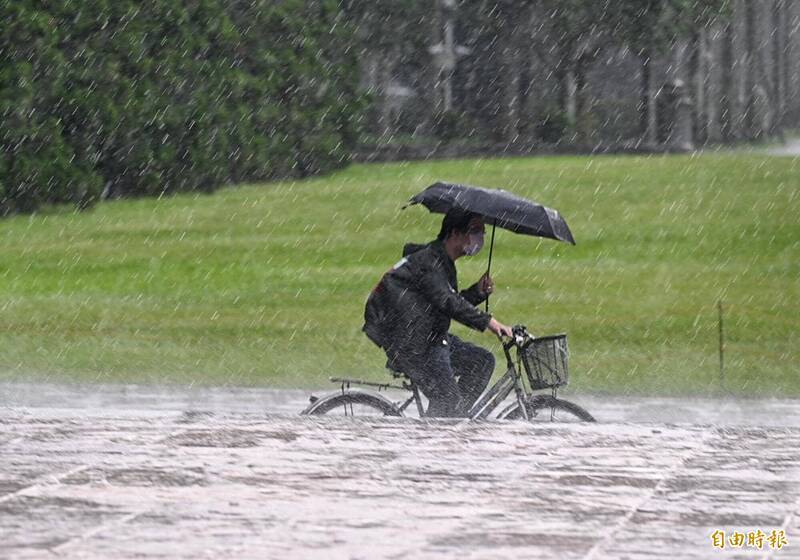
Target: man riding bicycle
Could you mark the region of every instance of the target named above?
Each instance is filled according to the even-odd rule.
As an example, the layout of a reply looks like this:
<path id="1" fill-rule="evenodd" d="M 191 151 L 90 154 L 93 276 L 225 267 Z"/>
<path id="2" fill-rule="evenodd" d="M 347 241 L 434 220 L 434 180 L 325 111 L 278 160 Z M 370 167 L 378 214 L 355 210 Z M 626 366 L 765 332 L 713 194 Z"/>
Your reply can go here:
<path id="1" fill-rule="evenodd" d="M 450 321 L 454 320 L 479 331 L 489 330 L 498 335 L 512 336 L 511 329 L 476 307 L 492 293 L 494 287 L 491 277 L 486 274 L 468 289 L 458 292 L 455 262 L 459 257 L 476 255 L 483 247 L 484 223 L 480 215 L 454 208 L 445 215 L 438 238 L 425 245 L 406 244 L 402 259 L 384 275 L 367 300 L 364 330 L 368 337 L 386 352 L 389 368 L 406 373 L 429 400 L 428 416 L 464 416 L 485 388 L 493 373 L 495 361 L 491 352 L 462 340 L 449 332 Z"/>

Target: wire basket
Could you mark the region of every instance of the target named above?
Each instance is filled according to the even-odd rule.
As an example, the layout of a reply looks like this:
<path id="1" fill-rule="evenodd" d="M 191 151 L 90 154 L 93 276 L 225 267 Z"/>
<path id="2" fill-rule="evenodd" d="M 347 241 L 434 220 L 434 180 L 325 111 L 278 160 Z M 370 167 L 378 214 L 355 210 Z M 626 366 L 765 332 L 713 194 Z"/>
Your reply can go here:
<path id="1" fill-rule="evenodd" d="M 555 335 L 536 338 L 528 338 L 519 349 L 519 355 L 526 371 L 532 390 L 559 387 L 568 384 L 568 350 L 566 334 Z"/>

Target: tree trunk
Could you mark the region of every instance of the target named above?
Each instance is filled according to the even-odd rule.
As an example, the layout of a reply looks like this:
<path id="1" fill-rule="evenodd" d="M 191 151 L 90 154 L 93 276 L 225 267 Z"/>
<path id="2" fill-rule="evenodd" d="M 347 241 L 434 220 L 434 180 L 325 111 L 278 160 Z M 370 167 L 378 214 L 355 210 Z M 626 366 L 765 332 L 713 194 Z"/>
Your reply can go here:
<path id="1" fill-rule="evenodd" d="M 729 102 L 729 119 L 728 123 L 729 139 L 738 140 L 746 137 L 748 117 L 749 79 L 749 58 L 747 44 L 747 0 L 733 0 L 731 20 L 729 27 L 729 61 L 730 76 L 729 89 L 727 95 Z"/>
<path id="2" fill-rule="evenodd" d="M 592 132 L 592 124 L 588 119 L 588 105 L 589 101 L 587 97 L 588 88 L 586 72 L 586 62 L 580 60 L 576 63 L 574 72 L 575 80 L 575 133 L 576 143 L 583 148 L 588 148 L 591 140 Z"/>
<path id="3" fill-rule="evenodd" d="M 773 12 L 774 4 L 773 0 L 763 0 L 757 3 L 749 3 L 755 15 L 751 20 L 752 25 L 751 32 L 752 49 L 751 64 L 751 71 L 756 77 L 753 89 L 753 132 L 755 136 L 760 137 L 773 133 L 776 111 L 776 81 L 774 61 L 775 55 L 773 48 L 774 44 Z"/>
<path id="4" fill-rule="evenodd" d="M 499 115 L 501 124 L 501 135 L 504 141 L 511 142 L 517 138 L 520 113 L 520 78 L 519 49 L 512 31 L 507 40 L 502 42 L 502 50 L 500 54 L 502 61 L 501 67 L 502 107 Z"/>
<path id="5" fill-rule="evenodd" d="M 774 116 L 772 124 L 772 133 L 783 137 L 783 131 L 785 115 L 786 87 L 785 60 L 785 50 L 787 46 L 786 35 L 786 9 L 785 0 L 776 0 L 773 6 L 772 18 L 773 36 L 773 65 L 774 87 Z"/>
<path id="6" fill-rule="evenodd" d="M 692 122 L 693 118 L 692 102 L 690 93 L 689 70 L 689 45 L 686 39 L 678 38 L 672 45 L 668 75 L 668 81 L 675 97 L 674 114 L 669 115 L 671 122 L 671 131 L 668 143 L 671 148 L 682 151 L 687 151 L 693 149 L 694 143 Z"/>
<path id="7" fill-rule="evenodd" d="M 787 78 L 786 89 L 787 106 L 786 110 L 788 119 L 796 126 L 800 123 L 800 2 L 794 1 L 786 3 L 785 7 L 787 12 L 785 16 L 787 49 L 784 56 L 785 74 Z"/>
<path id="8" fill-rule="evenodd" d="M 708 75 L 707 46 L 706 29 L 701 28 L 694 35 L 691 42 L 691 52 L 689 62 L 691 96 L 693 100 L 693 136 L 701 142 L 706 142 L 708 135 L 708 123 L 707 100 L 706 94 Z"/>
<path id="9" fill-rule="evenodd" d="M 706 52 L 708 75 L 706 93 L 706 141 L 712 143 L 717 143 L 722 140 L 721 119 L 724 101 L 723 72 L 723 46 L 724 30 L 717 21 L 710 25 L 706 34 L 707 45 Z"/>
<path id="10" fill-rule="evenodd" d="M 574 130 L 576 119 L 577 104 L 576 99 L 577 87 L 574 69 L 572 67 L 572 61 L 565 62 L 569 67 L 563 72 L 561 86 L 561 106 L 569 124 L 569 129 Z"/>
<path id="11" fill-rule="evenodd" d="M 384 52 L 378 68 L 378 85 L 380 93 L 380 108 L 378 116 L 378 122 L 379 134 L 385 138 L 389 138 L 392 134 L 393 129 L 391 115 L 391 106 L 389 92 L 392 77 L 393 57 L 390 51 Z"/>
<path id="12" fill-rule="evenodd" d="M 653 85 L 653 76 L 652 59 L 649 52 L 645 51 L 641 58 L 642 67 L 641 72 L 640 96 L 641 100 L 642 119 L 641 121 L 643 142 L 646 147 L 652 148 L 657 145 L 657 121 L 655 91 Z"/>
<path id="13" fill-rule="evenodd" d="M 769 133 L 771 128 L 772 110 L 770 106 L 774 100 L 771 97 L 774 87 L 771 73 L 772 69 L 770 62 L 771 33 L 767 24 L 771 19 L 771 2 L 766 0 L 759 2 L 747 2 L 747 41 L 749 86 L 746 91 L 748 105 L 746 122 L 750 138 L 758 139 Z"/>

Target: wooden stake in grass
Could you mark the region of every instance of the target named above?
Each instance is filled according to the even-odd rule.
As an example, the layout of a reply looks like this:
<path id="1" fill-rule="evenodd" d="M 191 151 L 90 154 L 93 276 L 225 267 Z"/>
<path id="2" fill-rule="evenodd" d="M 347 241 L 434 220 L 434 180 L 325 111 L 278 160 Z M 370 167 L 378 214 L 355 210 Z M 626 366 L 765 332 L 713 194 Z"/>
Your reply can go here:
<path id="1" fill-rule="evenodd" d="M 718 317 L 719 339 L 719 374 L 720 384 L 724 389 L 724 341 L 723 318 L 723 305 L 721 299 L 718 302 Z"/>

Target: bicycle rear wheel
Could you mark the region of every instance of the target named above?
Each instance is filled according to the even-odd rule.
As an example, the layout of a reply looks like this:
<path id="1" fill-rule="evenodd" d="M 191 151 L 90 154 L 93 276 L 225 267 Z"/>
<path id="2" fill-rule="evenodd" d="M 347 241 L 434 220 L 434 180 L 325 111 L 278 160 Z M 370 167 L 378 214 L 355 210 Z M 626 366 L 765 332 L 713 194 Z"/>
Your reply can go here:
<path id="1" fill-rule="evenodd" d="M 548 395 L 532 395 L 526 403 L 527 414 L 530 422 L 538 423 L 545 422 L 595 422 L 594 416 L 577 404 Z M 515 402 L 500 413 L 497 419 L 510 420 L 515 420 L 524 418 L 519 404 Z"/>
<path id="2" fill-rule="evenodd" d="M 300 414 L 317 415 L 333 415 L 351 417 L 381 417 L 385 416 L 398 417 L 403 415 L 396 405 L 380 395 L 356 390 L 346 390 L 342 392 L 332 393 L 313 402 Z"/>

